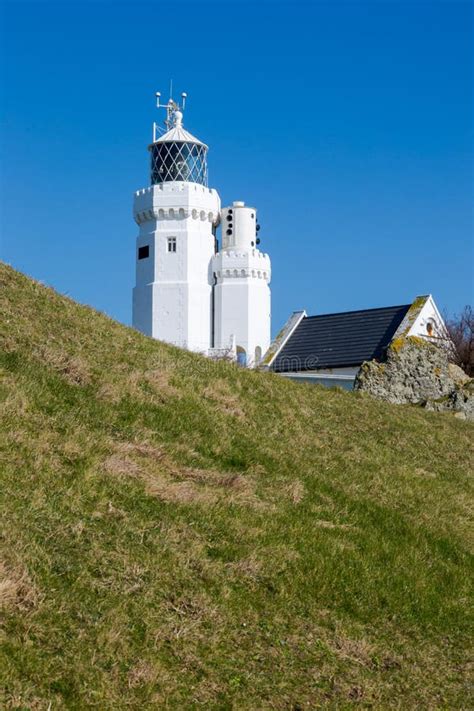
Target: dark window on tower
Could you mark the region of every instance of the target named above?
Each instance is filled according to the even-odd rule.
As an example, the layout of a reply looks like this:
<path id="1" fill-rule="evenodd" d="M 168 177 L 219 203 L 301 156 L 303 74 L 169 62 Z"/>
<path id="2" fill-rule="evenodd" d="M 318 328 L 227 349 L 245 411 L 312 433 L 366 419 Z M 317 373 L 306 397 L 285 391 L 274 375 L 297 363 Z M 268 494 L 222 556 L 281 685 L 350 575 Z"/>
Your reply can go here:
<path id="1" fill-rule="evenodd" d="M 149 246 L 147 245 L 145 246 L 139 247 L 138 252 L 138 258 L 139 260 L 144 259 L 149 257 Z"/>
<path id="2" fill-rule="evenodd" d="M 176 237 L 169 237 L 168 240 L 168 252 L 176 253 L 177 249 L 177 242 Z"/>

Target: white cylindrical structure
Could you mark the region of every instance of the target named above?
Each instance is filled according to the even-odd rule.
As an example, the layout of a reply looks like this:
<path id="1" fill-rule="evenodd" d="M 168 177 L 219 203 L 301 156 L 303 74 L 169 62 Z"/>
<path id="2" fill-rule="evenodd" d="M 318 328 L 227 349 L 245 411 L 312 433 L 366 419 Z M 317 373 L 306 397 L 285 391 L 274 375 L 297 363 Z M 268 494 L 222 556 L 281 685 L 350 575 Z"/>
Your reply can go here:
<path id="1" fill-rule="evenodd" d="M 257 232 L 256 212 L 255 208 L 250 207 L 246 207 L 244 202 L 239 201 L 235 201 L 231 207 L 224 208 L 222 211 L 222 249 L 229 249 L 237 248 L 242 249 L 251 249 L 256 246 Z"/>
<path id="2" fill-rule="evenodd" d="M 217 349 L 225 349 L 234 337 L 236 345 L 238 360 L 242 363 L 251 366 L 257 365 L 269 347 L 271 335 L 270 331 L 271 317 L 270 289 L 271 269 L 270 258 L 257 248 L 257 217 L 255 208 L 245 206 L 244 202 L 234 202 L 232 206 L 224 208 L 221 212 L 222 236 L 222 249 L 213 259 L 212 265 L 215 282 L 215 294 L 214 298 L 215 320 L 214 344 Z"/>

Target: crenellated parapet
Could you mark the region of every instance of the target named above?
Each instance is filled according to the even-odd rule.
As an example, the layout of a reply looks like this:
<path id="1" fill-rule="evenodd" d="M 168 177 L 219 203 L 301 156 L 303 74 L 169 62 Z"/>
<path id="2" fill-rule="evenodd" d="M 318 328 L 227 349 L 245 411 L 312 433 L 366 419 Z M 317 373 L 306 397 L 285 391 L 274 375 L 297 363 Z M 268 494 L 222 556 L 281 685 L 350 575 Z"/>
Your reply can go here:
<path id="1" fill-rule="evenodd" d="M 192 220 L 211 223 L 214 227 L 220 223 L 220 201 L 217 191 L 196 183 L 175 182 L 158 184 L 135 192 L 134 197 L 133 213 L 135 221 L 140 225 L 149 221 L 172 220 Z"/>
<path id="2" fill-rule="evenodd" d="M 212 211 L 207 212 L 203 210 L 179 208 L 152 208 L 134 213 L 134 218 L 137 224 L 142 224 L 152 220 L 158 221 L 162 220 L 190 219 L 210 222 L 213 226 L 218 224 L 219 213 Z"/>
<path id="3" fill-rule="evenodd" d="M 225 250 L 215 255 L 213 259 L 213 272 L 216 276 L 218 283 L 228 279 L 242 278 L 251 279 L 262 279 L 269 283 L 271 279 L 271 263 L 268 255 L 255 248 L 250 250 Z"/>

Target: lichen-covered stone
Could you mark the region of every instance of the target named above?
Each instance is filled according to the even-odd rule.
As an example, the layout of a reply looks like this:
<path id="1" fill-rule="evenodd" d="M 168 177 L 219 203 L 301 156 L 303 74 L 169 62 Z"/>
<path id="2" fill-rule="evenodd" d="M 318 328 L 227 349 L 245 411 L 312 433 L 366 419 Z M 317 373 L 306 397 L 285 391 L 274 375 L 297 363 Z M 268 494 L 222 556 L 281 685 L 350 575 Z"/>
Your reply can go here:
<path id="1" fill-rule="evenodd" d="M 450 394 L 454 388 L 454 382 L 449 373 L 447 357 L 444 351 L 430 343 L 418 338 L 398 338 L 388 350 L 386 362 L 381 364 L 375 361 L 365 362 L 356 377 L 355 390 L 363 390 L 378 398 L 397 404 L 406 403 L 419 403 L 427 399 L 437 399 Z"/>
<path id="2" fill-rule="evenodd" d="M 449 373 L 454 382 L 461 387 L 465 385 L 471 381 L 471 378 L 463 371 L 461 367 L 453 363 L 449 363 L 448 368 Z"/>
<path id="3" fill-rule="evenodd" d="M 449 411 L 454 413 L 458 417 L 462 419 L 474 420 L 474 388 L 466 386 L 453 390 L 448 397 L 437 400 L 429 400 L 423 404 L 425 408 L 432 411 L 443 412 Z"/>
<path id="4" fill-rule="evenodd" d="M 433 411 L 448 411 L 462 413 L 465 418 L 474 420 L 474 391 L 471 380 L 464 374 L 462 370 L 448 361 L 448 355 L 444 349 L 430 342 L 420 338 L 409 337 L 397 339 L 388 350 L 386 362 L 380 363 L 373 361 L 363 363 L 356 377 L 354 389 L 367 392 L 374 397 L 396 404 L 412 403 L 421 405 Z"/>

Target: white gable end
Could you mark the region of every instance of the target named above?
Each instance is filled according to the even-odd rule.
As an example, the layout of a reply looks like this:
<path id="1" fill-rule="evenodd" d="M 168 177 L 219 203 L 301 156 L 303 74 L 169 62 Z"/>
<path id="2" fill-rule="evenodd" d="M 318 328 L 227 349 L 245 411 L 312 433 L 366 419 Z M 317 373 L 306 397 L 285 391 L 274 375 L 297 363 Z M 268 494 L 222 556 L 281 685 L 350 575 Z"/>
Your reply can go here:
<path id="1" fill-rule="evenodd" d="M 416 336 L 428 338 L 434 340 L 440 339 L 445 340 L 449 338 L 445 323 L 434 301 L 433 297 L 429 295 L 426 300 L 408 331 L 407 336 Z"/>

